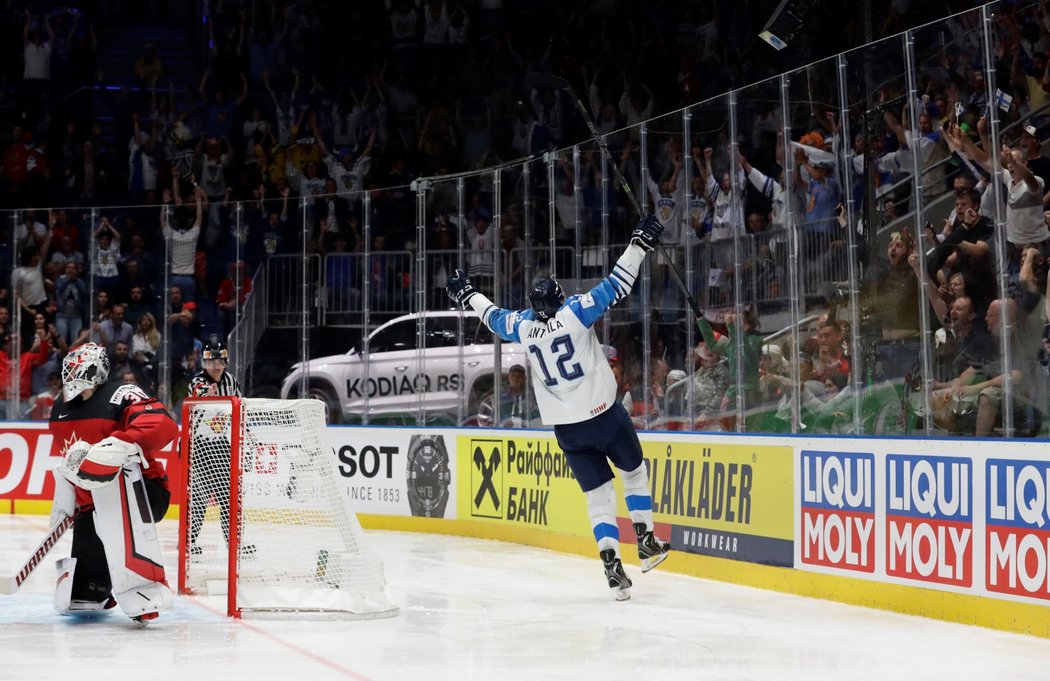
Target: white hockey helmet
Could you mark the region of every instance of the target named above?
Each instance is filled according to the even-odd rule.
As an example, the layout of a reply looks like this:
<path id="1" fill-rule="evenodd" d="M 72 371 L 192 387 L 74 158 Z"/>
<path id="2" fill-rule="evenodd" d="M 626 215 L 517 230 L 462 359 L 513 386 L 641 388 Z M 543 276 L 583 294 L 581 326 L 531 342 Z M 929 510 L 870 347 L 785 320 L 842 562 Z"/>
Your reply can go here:
<path id="1" fill-rule="evenodd" d="M 94 343 L 87 343 L 70 350 L 63 360 L 62 369 L 63 397 L 67 401 L 72 400 L 85 390 L 94 388 L 107 382 L 109 371 L 109 362 L 105 349 L 101 346 Z"/>

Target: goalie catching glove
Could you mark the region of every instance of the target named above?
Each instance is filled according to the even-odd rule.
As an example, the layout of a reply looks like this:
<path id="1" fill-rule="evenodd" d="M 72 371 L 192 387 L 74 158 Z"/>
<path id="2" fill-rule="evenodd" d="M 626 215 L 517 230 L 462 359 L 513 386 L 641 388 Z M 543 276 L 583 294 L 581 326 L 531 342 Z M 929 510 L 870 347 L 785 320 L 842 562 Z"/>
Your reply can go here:
<path id="1" fill-rule="evenodd" d="M 93 445 L 81 440 L 72 443 L 66 451 L 61 467 L 62 475 L 76 486 L 88 490 L 97 489 L 114 481 L 124 466 L 132 462 L 142 463 L 144 459 L 141 447 L 137 444 L 110 436 Z"/>
<path id="2" fill-rule="evenodd" d="M 649 214 L 641 219 L 637 224 L 631 234 L 630 243 L 639 246 L 647 252 L 654 250 L 659 242 L 664 227 L 655 214 Z"/>
<path id="3" fill-rule="evenodd" d="M 448 277 L 446 291 L 449 297 L 465 310 L 470 300 L 477 292 L 465 271 L 457 268 L 452 275 Z"/>

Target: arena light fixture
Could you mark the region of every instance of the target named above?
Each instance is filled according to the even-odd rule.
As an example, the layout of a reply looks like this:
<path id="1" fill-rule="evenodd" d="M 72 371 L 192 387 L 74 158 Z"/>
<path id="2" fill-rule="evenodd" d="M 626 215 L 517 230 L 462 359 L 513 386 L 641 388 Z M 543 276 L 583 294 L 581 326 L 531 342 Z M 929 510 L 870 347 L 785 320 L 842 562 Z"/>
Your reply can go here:
<path id="1" fill-rule="evenodd" d="M 787 47 L 790 41 L 794 39 L 803 26 L 806 16 L 821 0 L 782 0 L 759 34 L 760 38 L 778 51 Z"/>

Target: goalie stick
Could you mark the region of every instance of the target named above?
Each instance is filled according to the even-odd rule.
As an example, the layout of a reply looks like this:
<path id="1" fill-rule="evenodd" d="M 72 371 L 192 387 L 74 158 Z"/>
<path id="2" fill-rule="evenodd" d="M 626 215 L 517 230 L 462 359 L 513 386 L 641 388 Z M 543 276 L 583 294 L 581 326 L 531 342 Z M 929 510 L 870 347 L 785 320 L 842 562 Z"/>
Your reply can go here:
<path id="1" fill-rule="evenodd" d="M 646 214 L 642 209 L 629 184 L 619 168 L 604 139 L 599 133 L 589 113 L 567 79 L 550 74 L 532 73 L 526 78 L 525 87 L 554 89 L 564 91 L 572 100 L 594 139 L 605 157 L 618 182 L 635 210 L 640 217 Z M 697 302 L 689 290 L 676 266 L 662 244 L 658 242 L 657 246 L 667 265 L 674 281 L 685 297 L 695 314 L 700 315 L 701 311 Z"/>
<path id="2" fill-rule="evenodd" d="M 0 595 L 10 595 L 16 593 L 59 541 L 68 529 L 74 525 L 74 516 L 64 515 L 50 528 L 47 535 L 14 576 L 6 577 L 0 577 Z"/>

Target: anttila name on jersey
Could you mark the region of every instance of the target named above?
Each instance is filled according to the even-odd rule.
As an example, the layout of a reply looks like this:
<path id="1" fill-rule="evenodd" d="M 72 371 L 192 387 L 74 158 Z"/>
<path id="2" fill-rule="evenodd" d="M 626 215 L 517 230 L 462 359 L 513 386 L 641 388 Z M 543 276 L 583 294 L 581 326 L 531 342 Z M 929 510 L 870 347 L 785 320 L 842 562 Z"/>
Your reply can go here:
<path id="1" fill-rule="evenodd" d="M 530 330 L 526 337 L 531 339 L 541 337 L 547 334 L 564 328 L 564 324 L 555 318 L 549 321 L 546 326 L 537 326 Z"/>

